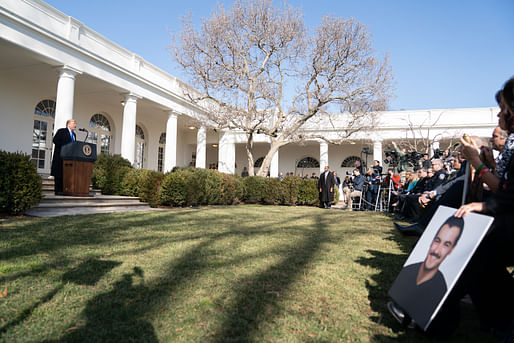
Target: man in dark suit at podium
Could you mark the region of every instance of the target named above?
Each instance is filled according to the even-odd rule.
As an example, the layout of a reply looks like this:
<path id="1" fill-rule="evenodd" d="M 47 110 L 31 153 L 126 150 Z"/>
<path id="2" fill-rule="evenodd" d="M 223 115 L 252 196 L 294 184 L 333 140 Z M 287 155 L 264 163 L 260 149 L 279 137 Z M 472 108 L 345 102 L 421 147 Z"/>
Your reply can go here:
<path id="1" fill-rule="evenodd" d="M 51 168 L 51 175 L 54 176 L 54 180 L 55 184 L 54 189 L 56 195 L 59 195 L 63 193 L 63 163 L 61 157 L 61 148 L 65 145 L 75 141 L 76 139 L 75 128 L 76 130 L 76 122 L 73 118 L 66 121 L 66 128 L 62 128 L 57 131 L 54 136 L 53 141 L 55 146 L 54 151 Z"/>

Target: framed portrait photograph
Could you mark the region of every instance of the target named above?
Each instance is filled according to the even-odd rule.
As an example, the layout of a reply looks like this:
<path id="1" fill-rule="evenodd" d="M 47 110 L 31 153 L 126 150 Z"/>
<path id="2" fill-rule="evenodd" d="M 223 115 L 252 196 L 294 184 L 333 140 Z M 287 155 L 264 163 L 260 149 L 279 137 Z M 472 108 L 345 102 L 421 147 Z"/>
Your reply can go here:
<path id="1" fill-rule="evenodd" d="M 419 327 L 426 331 L 430 324 L 442 305 L 492 224 L 494 217 L 473 213 L 461 218 L 454 217 L 456 209 L 444 206 L 440 206 L 409 256 L 389 291 L 389 294 L 396 304 L 416 322 Z"/>

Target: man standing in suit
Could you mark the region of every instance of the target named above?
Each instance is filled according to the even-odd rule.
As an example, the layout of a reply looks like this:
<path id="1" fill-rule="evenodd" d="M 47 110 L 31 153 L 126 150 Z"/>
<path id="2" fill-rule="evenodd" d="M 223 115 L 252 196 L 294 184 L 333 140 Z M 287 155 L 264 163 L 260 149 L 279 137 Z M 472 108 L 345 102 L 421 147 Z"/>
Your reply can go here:
<path id="1" fill-rule="evenodd" d="M 57 131 L 54 136 L 53 141 L 55 146 L 54 151 L 51 168 L 51 175 L 54 176 L 54 190 L 56 195 L 62 194 L 63 190 L 63 165 L 61 157 L 61 147 L 76 140 L 75 130 L 76 128 L 76 122 L 73 118 L 66 121 L 66 128 L 62 128 Z"/>
<path id="2" fill-rule="evenodd" d="M 320 176 L 318 180 L 319 197 L 321 205 L 325 208 L 330 208 L 332 203 L 334 199 L 334 189 L 335 179 L 333 173 L 329 170 L 329 166 L 325 166 L 325 170 Z"/>

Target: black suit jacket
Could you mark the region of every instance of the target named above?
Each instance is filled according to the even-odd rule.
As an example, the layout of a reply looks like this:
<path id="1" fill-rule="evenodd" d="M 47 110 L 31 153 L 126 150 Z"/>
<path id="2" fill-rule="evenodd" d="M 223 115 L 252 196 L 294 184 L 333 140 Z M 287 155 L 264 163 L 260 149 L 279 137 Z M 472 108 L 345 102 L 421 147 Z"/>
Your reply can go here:
<path id="1" fill-rule="evenodd" d="M 62 178 L 63 174 L 63 169 L 61 155 L 61 150 L 62 146 L 72 142 L 72 138 L 69 132 L 68 128 L 60 128 L 55 134 L 53 140 L 55 147 L 53 156 L 52 160 L 51 171 L 51 175 L 58 178 Z M 74 138 L 77 139 L 75 134 L 73 131 Z"/>
<path id="2" fill-rule="evenodd" d="M 322 190 L 319 194 L 320 201 L 325 202 L 330 202 L 334 200 L 334 189 L 335 181 L 333 173 L 330 171 L 327 176 L 327 178 L 325 181 L 325 172 L 321 173 L 320 177 L 318 180 L 318 190 L 320 189 Z M 329 190 L 332 189 L 332 191 Z"/>

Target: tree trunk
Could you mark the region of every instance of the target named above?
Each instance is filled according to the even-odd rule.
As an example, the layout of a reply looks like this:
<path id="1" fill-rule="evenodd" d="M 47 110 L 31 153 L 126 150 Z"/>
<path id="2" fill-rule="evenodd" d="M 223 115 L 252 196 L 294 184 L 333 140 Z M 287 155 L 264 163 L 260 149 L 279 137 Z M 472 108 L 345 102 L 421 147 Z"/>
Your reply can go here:
<path id="1" fill-rule="evenodd" d="M 254 168 L 253 147 L 253 142 L 254 144 L 253 137 L 253 133 L 248 133 L 246 134 L 247 138 L 247 142 L 245 146 L 248 160 L 248 174 L 249 176 L 253 176 L 255 175 Z"/>
<path id="2" fill-rule="evenodd" d="M 267 177 L 265 176 L 267 176 L 270 169 L 270 165 L 274 155 L 278 150 L 281 146 L 286 145 L 282 142 L 276 141 L 272 141 L 269 149 L 257 174 L 259 176 Z"/>

